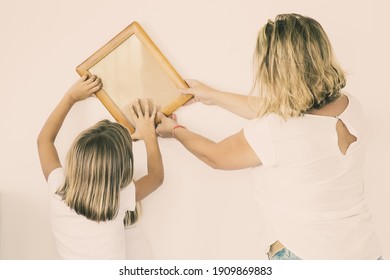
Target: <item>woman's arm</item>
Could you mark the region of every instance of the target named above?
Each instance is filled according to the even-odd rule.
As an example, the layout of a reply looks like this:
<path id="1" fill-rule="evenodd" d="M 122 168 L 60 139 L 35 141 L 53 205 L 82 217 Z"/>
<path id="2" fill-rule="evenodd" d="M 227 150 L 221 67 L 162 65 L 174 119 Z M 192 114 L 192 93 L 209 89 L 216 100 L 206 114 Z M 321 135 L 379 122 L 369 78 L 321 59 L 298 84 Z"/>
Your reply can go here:
<path id="1" fill-rule="evenodd" d="M 135 141 L 140 139 L 144 141 L 147 154 L 147 174 L 134 182 L 136 189 L 136 201 L 140 201 L 158 188 L 163 183 L 164 177 L 164 172 L 162 158 L 155 131 L 155 124 L 154 122 L 157 110 L 156 106 L 154 107 L 153 112 L 149 115 L 149 103 L 147 100 L 143 100 L 144 113 L 142 110 L 138 100 L 130 107 L 130 115 L 135 124 L 135 133 L 131 136 Z"/>
<path id="2" fill-rule="evenodd" d="M 189 151 L 202 161 L 213 168 L 227 170 L 234 170 L 257 166 L 261 165 L 261 161 L 246 140 L 243 130 L 216 143 L 177 124 L 175 115 L 173 118 L 168 118 L 163 114 L 159 112 L 159 117 L 161 118 L 161 122 L 157 127 L 156 131 L 160 136 L 165 138 L 174 137 Z"/>
<path id="3" fill-rule="evenodd" d="M 181 93 L 186 94 L 193 94 L 194 96 L 192 100 L 201 102 L 207 105 L 216 105 L 233 113 L 247 119 L 252 119 L 256 117 L 256 111 L 250 107 L 249 98 L 248 96 L 237 94 L 219 91 L 208 86 L 196 80 L 185 80 L 190 87 L 190 88 L 180 90 Z"/>
<path id="4" fill-rule="evenodd" d="M 99 90 L 102 85 L 100 79 L 95 76 L 89 77 L 85 75 L 78 80 L 67 92 L 51 114 L 50 115 L 42 128 L 37 140 L 38 152 L 41 164 L 41 167 L 46 180 L 53 170 L 61 166 L 57 151 L 54 142 L 66 116 L 72 107 L 76 102 L 84 99 L 90 96 Z"/>

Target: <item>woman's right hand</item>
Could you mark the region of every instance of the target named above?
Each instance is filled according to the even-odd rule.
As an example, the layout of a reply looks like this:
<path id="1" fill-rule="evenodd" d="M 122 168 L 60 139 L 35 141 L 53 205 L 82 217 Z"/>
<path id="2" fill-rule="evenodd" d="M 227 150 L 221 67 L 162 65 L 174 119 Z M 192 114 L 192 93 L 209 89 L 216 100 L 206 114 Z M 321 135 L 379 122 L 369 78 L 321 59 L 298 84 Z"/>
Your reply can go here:
<path id="1" fill-rule="evenodd" d="M 193 80 L 192 79 L 188 80 L 185 80 L 189 87 L 189 88 L 179 90 L 180 93 L 185 94 L 191 94 L 195 96 L 186 103 L 186 104 L 190 104 L 194 102 L 198 102 L 198 101 L 206 105 L 215 105 L 215 96 L 218 91 L 202 83 L 197 80 Z"/>

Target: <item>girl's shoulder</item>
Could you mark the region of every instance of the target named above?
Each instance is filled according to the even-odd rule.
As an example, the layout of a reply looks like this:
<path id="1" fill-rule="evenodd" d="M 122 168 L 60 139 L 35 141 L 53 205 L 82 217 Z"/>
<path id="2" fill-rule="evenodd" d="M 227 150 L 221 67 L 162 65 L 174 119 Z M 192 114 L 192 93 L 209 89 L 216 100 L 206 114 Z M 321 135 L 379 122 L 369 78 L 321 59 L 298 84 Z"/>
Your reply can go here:
<path id="1" fill-rule="evenodd" d="M 60 187 L 64 184 L 65 180 L 64 168 L 63 170 L 62 166 L 51 171 L 51 173 L 49 174 L 47 182 L 48 182 L 49 189 L 50 193 L 55 193 L 59 187 Z"/>
<path id="2" fill-rule="evenodd" d="M 126 210 L 134 211 L 134 210 L 136 206 L 136 191 L 134 181 L 132 180 L 129 185 L 120 190 L 120 207 L 122 211 L 128 211 Z"/>

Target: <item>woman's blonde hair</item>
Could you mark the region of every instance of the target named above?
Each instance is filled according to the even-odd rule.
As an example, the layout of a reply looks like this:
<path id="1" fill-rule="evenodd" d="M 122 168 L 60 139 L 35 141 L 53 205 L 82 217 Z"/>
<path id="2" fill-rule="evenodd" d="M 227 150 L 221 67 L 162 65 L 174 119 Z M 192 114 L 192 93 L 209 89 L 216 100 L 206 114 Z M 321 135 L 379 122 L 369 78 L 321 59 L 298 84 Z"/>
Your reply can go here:
<path id="1" fill-rule="evenodd" d="M 133 176 L 133 165 L 132 142 L 131 137 L 127 129 L 120 124 L 111 122 L 107 120 L 104 120 L 99 122 L 79 135 L 74 142 L 67 156 L 67 163 L 65 169 L 66 178 L 64 184 L 57 192 L 63 199 L 67 205 L 78 213 L 89 219 L 97 222 L 111 220 L 115 218 L 118 212 L 120 200 L 120 190 L 130 184 Z"/>
<path id="2" fill-rule="evenodd" d="M 254 57 L 255 73 L 253 89 L 258 90 L 258 116 L 261 117 L 270 113 L 275 113 L 285 118 L 298 116 L 313 108 L 318 109 L 334 100 L 340 96 L 340 90 L 346 85 L 345 73 L 336 60 L 329 39 L 320 24 L 311 18 L 296 14 L 283 14 L 277 16 L 274 22 L 270 20 L 262 28 L 259 33 Z"/>

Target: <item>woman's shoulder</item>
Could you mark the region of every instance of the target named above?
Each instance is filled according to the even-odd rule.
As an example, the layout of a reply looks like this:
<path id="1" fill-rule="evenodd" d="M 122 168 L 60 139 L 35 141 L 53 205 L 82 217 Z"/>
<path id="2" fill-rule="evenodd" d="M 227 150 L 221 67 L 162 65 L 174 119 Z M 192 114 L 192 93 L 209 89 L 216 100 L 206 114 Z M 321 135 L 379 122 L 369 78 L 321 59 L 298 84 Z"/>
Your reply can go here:
<path id="1" fill-rule="evenodd" d="M 345 94 L 341 94 L 339 98 L 328 104 L 319 109 L 313 109 L 309 110 L 306 114 L 313 115 L 324 116 L 335 117 L 339 116 L 348 108 L 350 101 L 351 97 L 349 95 Z"/>

